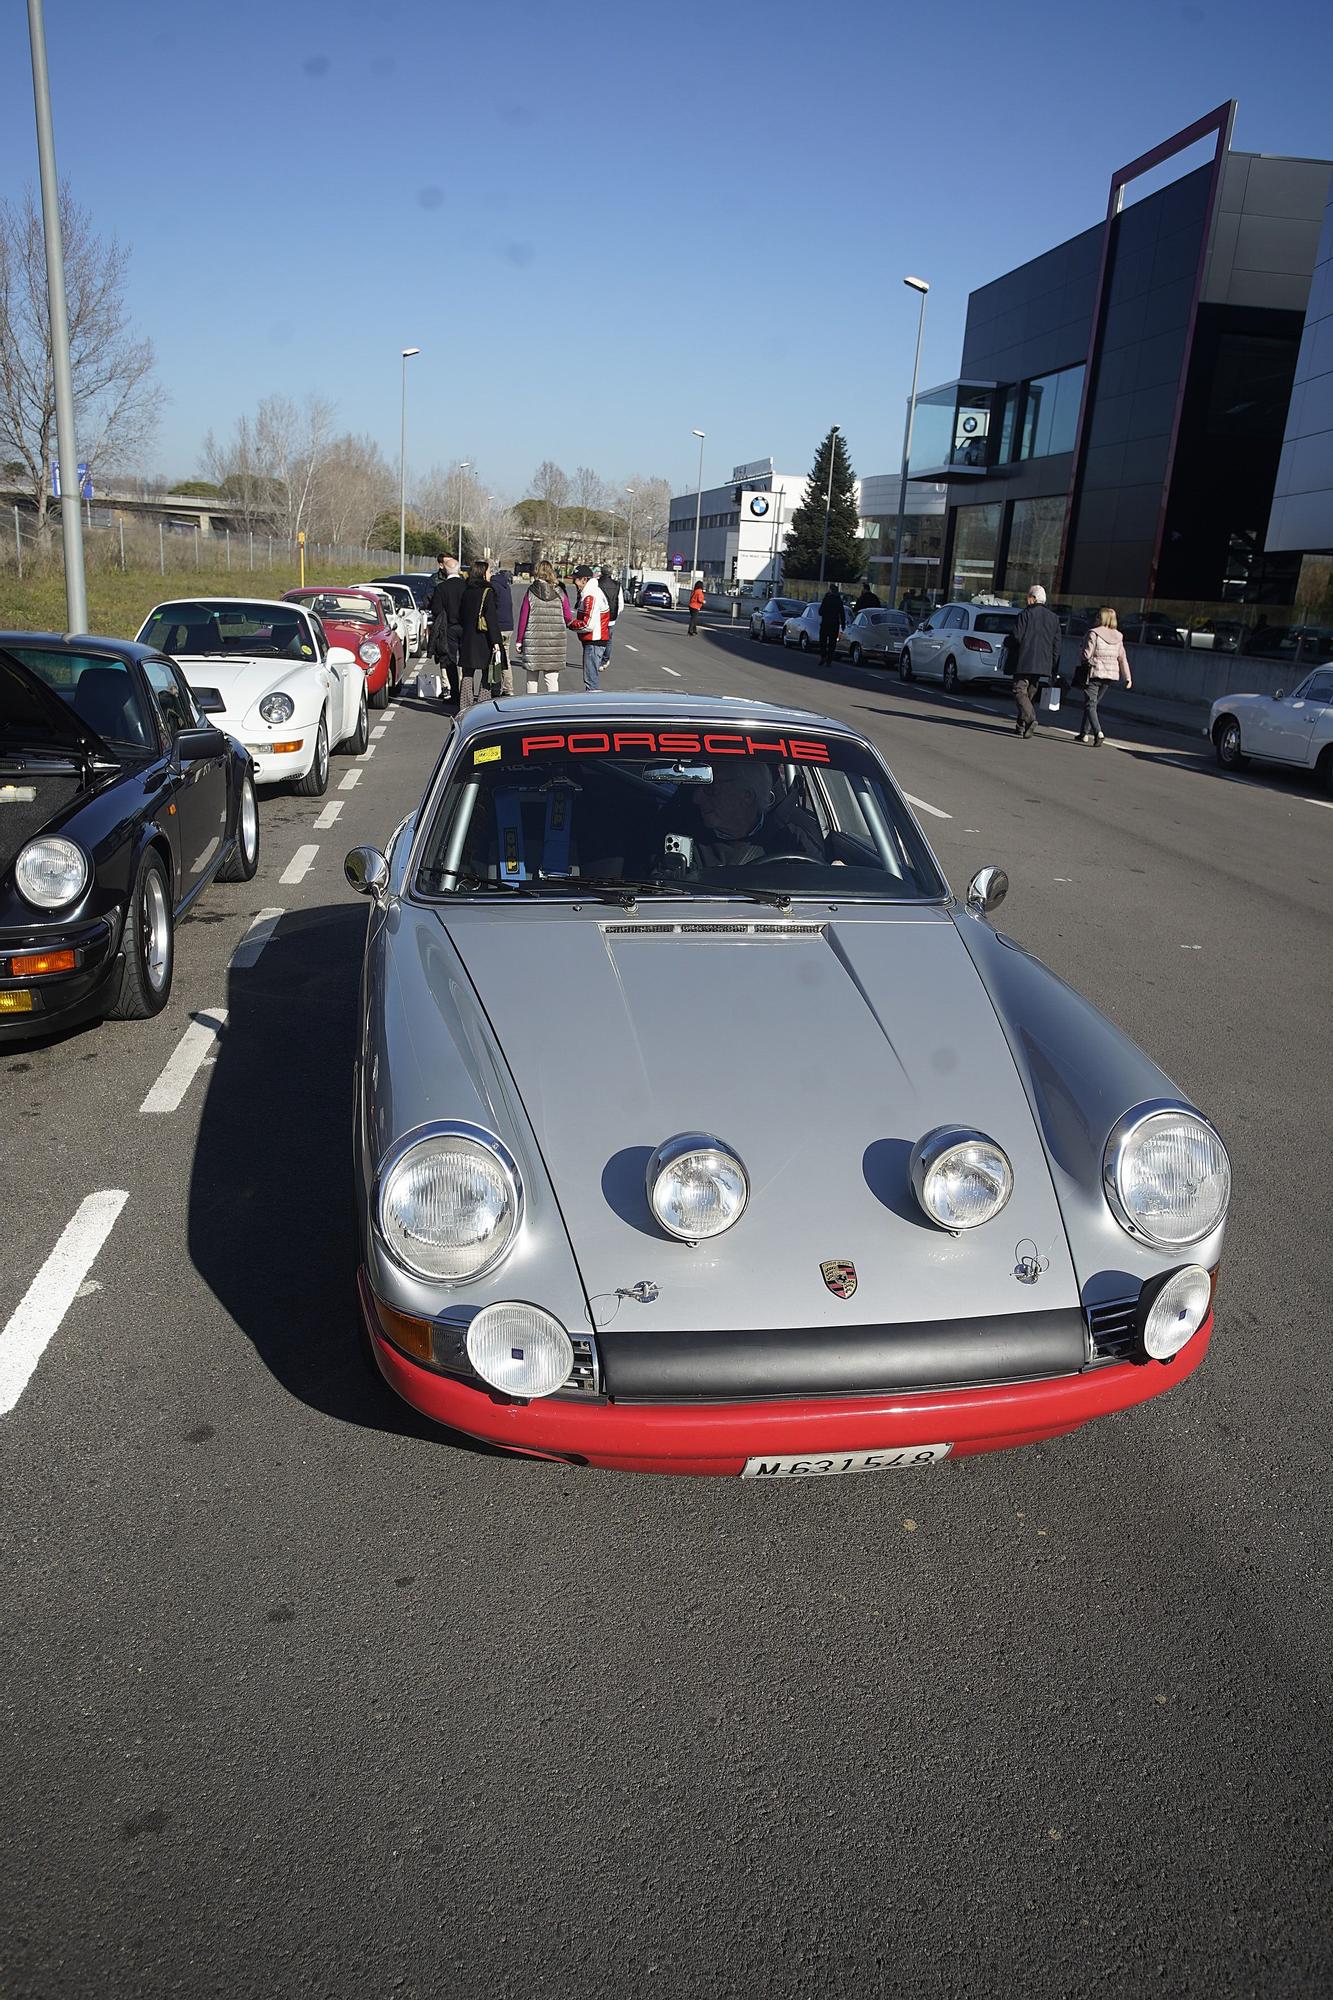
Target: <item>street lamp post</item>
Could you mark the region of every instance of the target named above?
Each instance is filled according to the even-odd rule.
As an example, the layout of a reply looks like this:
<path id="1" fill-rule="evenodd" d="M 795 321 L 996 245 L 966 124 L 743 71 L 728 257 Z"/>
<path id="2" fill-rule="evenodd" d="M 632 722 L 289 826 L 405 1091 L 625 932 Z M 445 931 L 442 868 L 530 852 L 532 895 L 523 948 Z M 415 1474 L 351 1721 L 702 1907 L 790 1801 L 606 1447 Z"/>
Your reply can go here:
<path id="1" fill-rule="evenodd" d="M 462 461 L 455 469 L 458 476 L 458 534 L 457 557 L 461 566 L 463 551 L 463 514 L 464 500 L 462 474 L 471 467 L 472 461 Z"/>
<path id="2" fill-rule="evenodd" d="M 405 450 L 406 428 L 406 360 L 422 351 L 416 347 L 409 347 L 401 350 L 402 381 L 400 431 L 400 571 L 405 570 Z"/>
<path id="3" fill-rule="evenodd" d="M 902 282 L 919 294 L 920 302 L 917 335 L 911 387 L 905 431 L 900 481 L 899 501 L 889 593 L 890 607 L 897 609 L 908 478 L 924 321 L 924 313 L 929 284 L 919 277 L 905 276 Z"/>
<path id="4" fill-rule="evenodd" d="M 630 576 L 633 568 L 632 555 L 632 541 L 634 510 L 634 504 L 636 489 L 628 486 L 625 490 L 630 499 L 629 517 L 627 531 L 626 556 L 626 589 L 628 589 Z"/>
<path id="5" fill-rule="evenodd" d="M 831 499 L 834 470 L 836 459 L 836 444 L 840 429 L 840 425 L 834 424 L 831 429 L 830 444 L 830 461 L 826 497 L 826 508 L 821 549 L 819 583 L 824 585 L 830 523 Z"/>
<path id="6" fill-rule="evenodd" d="M 42 0 L 28 0 L 28 11 L 48 289 L 50 339 L 56 418 L 68 631 L 85 632 L 88 624 L 83 542 L 61 221 Z"/>
<path id="7" fill-rule="evenodd" d="M 697 580 L 699 561 L 699 541 L 701 514 L 704 431 L 695 428 L 691 433 L 700 440 L 693 556 L 692 569 L 692 582 Z"/>

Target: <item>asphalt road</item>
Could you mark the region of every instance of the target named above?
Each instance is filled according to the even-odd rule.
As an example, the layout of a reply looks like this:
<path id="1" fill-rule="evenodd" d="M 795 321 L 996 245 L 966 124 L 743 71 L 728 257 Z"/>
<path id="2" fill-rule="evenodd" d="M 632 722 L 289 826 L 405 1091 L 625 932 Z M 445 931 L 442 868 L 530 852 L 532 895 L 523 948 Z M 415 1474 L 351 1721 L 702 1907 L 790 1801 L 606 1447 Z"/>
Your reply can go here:
<path id="1" fill-rule="evenodd" d="M 421 789 L 441 739 L 439 717 L 403 698 L 360 763 L 339 756 L 327 802 L 264 798 L 259 878 L 216 889 L 179 935 L 175 993 L 164 1016 L 0 1054 L 5 1130 L 0 1346 L 30 1336 L 55 1244 L 99 1248 L 1 1428 L 6 1856 L 0 1990 L 18 1996 L 573 1994 L 1307 1995 L 1330 1987 L 1329 1247 L 1330 810 L 1292 778 L 1227 781 L 1178 737 L 1085 751 L 1054 735 L 1019 742 L 999 703 L 951 702 L 875 670 L 820 670 L 712 623 L 691 641 L 679 616 L 626 612 L 618 631 L 615 684 L 761 694 L 855 719 L 885 748 L 956 888 L 989 860 L 1013 881 L 1000 922 L 1111 1013 L 1218 1120 L 1232 1148 L 1237 1185 L 1212 1356 L 1175 1394 L 1062 1441 L 913 1474 L 779 1485 L 617 1477 L 495 1457 L 434 1434 L 365 1374 L 355 1348 L 349 1157 L 350 1077 L 364 908 L 342 885 L 343 850 L 387 836 Z M 254 962 L 235 956 L 249 925 L 282 911 Z M 829 1089 L 856 1088 L 827 1050 Z"/>

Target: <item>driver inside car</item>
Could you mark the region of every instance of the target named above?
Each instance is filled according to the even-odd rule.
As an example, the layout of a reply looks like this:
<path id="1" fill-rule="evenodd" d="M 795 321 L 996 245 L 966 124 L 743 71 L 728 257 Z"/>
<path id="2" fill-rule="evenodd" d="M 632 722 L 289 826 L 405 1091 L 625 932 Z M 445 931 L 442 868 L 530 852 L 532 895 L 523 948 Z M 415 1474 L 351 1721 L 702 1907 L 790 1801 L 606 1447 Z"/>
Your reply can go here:
<path id="1" fill-rule="evenodd" d="M 735 770 L 715 767 L 712 783 L 697 788 L 682 831 L 692 843 L 692 863 L 695 869 L 723 868 L 751 864 L 767 856 L 796 855 L 814 860 L 824 859 L 824 846 L 817 820 L 790 795 L 781 799 L 773 768 L 758 762 L 748 762 Z"/>

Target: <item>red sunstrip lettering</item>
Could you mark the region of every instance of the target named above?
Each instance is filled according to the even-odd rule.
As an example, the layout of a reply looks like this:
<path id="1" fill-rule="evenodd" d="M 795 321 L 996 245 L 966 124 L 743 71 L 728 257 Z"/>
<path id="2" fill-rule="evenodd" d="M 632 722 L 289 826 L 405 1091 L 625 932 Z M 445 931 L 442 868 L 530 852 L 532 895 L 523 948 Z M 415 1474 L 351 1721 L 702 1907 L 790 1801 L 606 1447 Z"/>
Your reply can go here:
<path id="1" fill-rule="evenodd" d="M 701 748 L 700 739 L 697 735 L 686 733 L 658 733 L 658 748 L 661 753 L 668 755 L 698 754 Z"/>
<path id="2" fill-rule="evenodd" d="M 745 741 L 746 750 L 751 754 L 773 754 L 786 758 L 788 753 L 787 740 L 779 738 L 771 742 L 766 742 L 746 736 Z"/>
<path id="3" fill-rule="evenodd" d="M 703 740 L 704 751 L 711 755 L 745 755 L 743 740 L 739 736 L 725 735 L 706 735 Z"/>
<path id="4" fill-rule="evenodd" d="M 809 761 L 825 763 L 830 762 L 830 754 L 827 745 L 812 740 L 791 738 L 789 742 L 790 754 L 793 761 Z"/>
<path id="5" fill-rule="evenodd" d="M 618 733 L 614 735 L 614 749 L 618 753 L 625 749 L 633 747 L 643 748 L 654 752 L 657 747 L 657 738 L 650 732 L 634 733 Z"/>
<path id="6" fill-rule="evenodd" d="M 570 755 L 591 755 L 606 754 L 610 749 L 610 735 L 590 732 L 570 733 L 567 742 L 567 747 Z"/>
<path id="7" fill-rule="evenodd" d="M 565 748 L 565 737 L 562 735 L 526 736 L 522 739 L 522 755 L 525 757 L 547 751 Z"/>

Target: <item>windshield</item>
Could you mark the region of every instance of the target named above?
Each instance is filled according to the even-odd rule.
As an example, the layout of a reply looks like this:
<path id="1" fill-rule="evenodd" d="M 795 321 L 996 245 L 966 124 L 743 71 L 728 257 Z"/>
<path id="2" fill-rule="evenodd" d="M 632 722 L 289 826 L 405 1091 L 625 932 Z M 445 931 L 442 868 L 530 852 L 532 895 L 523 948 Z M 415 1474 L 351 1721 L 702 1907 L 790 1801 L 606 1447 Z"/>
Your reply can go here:
<path id="1" fill-rule="evenodd" d="M 110 746 L 140 750 L 157 747 L 157 734 L 126 662 L 113 656 L 92 656 L 10 644 L 6 650 L 59 696 L 69 709 Z"/>
<path id="2" fill-rule="evenodd" d="M 175 657 L 270 657 L 312 659 L 316 656 L 309 626 L 296 607 L 220 599 L 173 603 L 157 608 L 150 615 L 138 637 L 144 644 Z"/>
<path id="3" fill-rule="evenodd" d="M 360 622 L 374 625 L 380 622 L 380 612 L 377 600 L 369 596 L 344 592 L 327 591 L 301 600 L 310 609 L 323 618 L 344 622 Z"/>
<path id="4" fill-rule="evenodd" d="M 574 892 L 583 884 L 633 884 L 642 892 L 935 900 L 948 892 L 914 823 L 871 752 L 852 741 L 756 728 L 749 730 L 593 724 L 569 731 L 549 727 L 501 729 L 471 742 L 451 774 L 429 828 L 416 885 L 426 895 Z"/>

